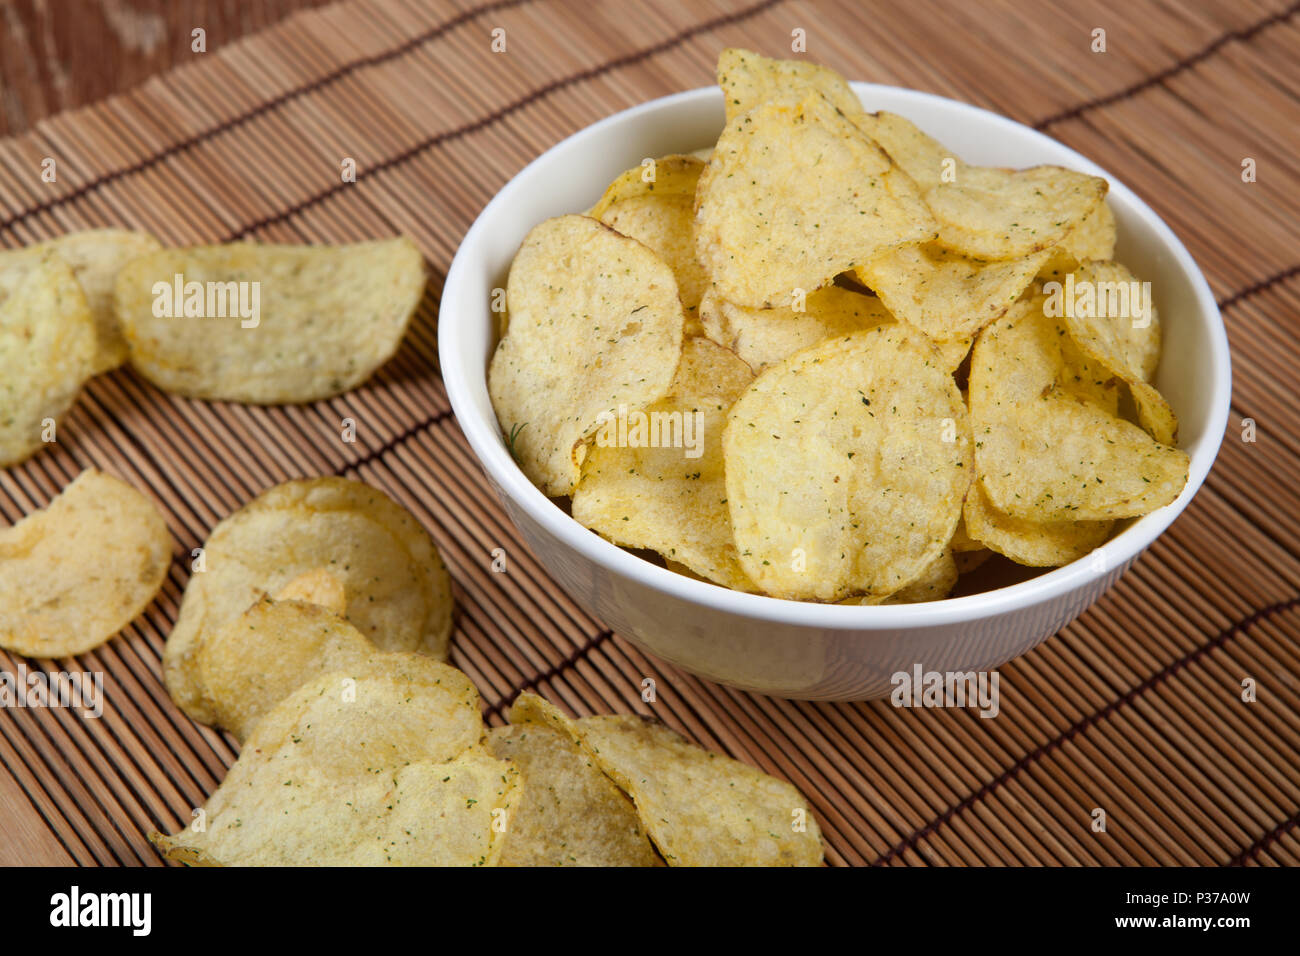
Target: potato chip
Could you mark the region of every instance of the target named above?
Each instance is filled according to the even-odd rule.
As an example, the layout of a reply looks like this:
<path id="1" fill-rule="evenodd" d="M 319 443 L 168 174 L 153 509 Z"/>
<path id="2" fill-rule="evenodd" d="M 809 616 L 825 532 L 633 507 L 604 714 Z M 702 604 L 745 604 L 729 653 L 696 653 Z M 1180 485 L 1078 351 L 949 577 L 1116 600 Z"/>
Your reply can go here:
<path id="1" fill-rule="evenodd" d="M 286 583 L 274 596 L 276 600 L 298 600 L 321 606 L 341 615 L 346 615 L 346 587 L 342 577 L 326 568 L 315 568 L 304 572 Z"/>
<path id="2" fill-rule="evenodd" d="M 1082 356 L 1072 363 L 1065 352 L 1073 346 L 1059 320 L 1043 314 L 1044 296 L 1024 300 L 978 337 L 971 363 L 969 401 L 980 480 L 991 504 L 1009 516 L 1040 522 L 1065 521 L 1101 521 L 1145 514 L 1174 500 L 1187 480 L 1188 456 L 1180 450 L 1155 442 L 1137 426 L 1117 418 L 1105 372 L 1092 371 Z"/>
<path id="3" fill-rule="evenodd" d="M 839 111 L 855 122 L 864 112 L 860 100 L 843 77 L 829 67 L 803 60 L 781 60 L 768 58 L 748 50 L 729 47 L 720 53 L 717 65 L 717 81 L 723 92 L 726 111 L 726 121 L 729 126 L 737 117 L 766 102 L 794 93 L 819 92 Z"/>
<path id="4" fill-rule="evenodd" d="M 418 655 L 390 654 L 368 664 L 324 674 L 300 688 L 262 719 L 225 779 L 204 806 L 202 830 L 190 827 L 172 836 L 151 837 L 168 858 L 226 865 L 305 865 L 328 866 L 409 865 L 496 865 L 519 795 L 518 773 L 510 763 L 491 756 L 478 745 L 483 732 L 477 692 L 461 672 Z"/>
<path id="5" fill-rule="evenodd" d="M 514 707 L 521 717 L 549 725 L 576 740 L 600 769 L 632 799 L 651 839 L 669 866 L 816 866 L 822 863 L 823 852 L 818 824 L 802 795 L 793 786 L 740 762 L 693 745 L 662 724 L 633 715 L 596 716 L 574 721 L 537 695 L 522 694 Z"/>
<path id="6" fill-rule="evenodd" d="M 1037 521 L 1013 517 L 997 509 L 990 501 L 977 479 L 968 494 L 964 507 L 964 517 L 970 536 L 990 549 L 1022 565 L 1037 567 L 1059 566 L 1083 558 L 1107 540 L 1113 528 L 1113 521 Z"/>
<path id="7" fill-rule="evenodd" d="M 1103 202 L 1097 209 L 1082 220 L 1056 245 L 1049 250 L 1049 257 L 1040 269 L 1039 275 L 1048 278 L 1060 278 L 1065 274 L 1073 271 L 1081 264 L 1090 260 L 1106 261 L 1113 258 L 1117 239 L 1117 234 L 1115 218 L 1108 204 Z"/>
<path id="8" fill-rule="evenodd" d="M 952 550 L 945 550 L 937 558 L 924 568 L 918 577 L 892 594 L 882 597 L 856 596 L 837 602 L 842 604 L 865 605 L 897 605 L 942 600 L 950 594 L 958 579 L 958 570 Z"/>
<path id="9" fill-rule="evenodd" d="M 519 723 L 489 731 L 486 747 L 494 756 L 511 761 L 521 774 L 520 802 L 511 823 L 500 859 L 501 866 L 615 866 L 652 867 L 664 865 L 647 836 L 632 801 L 600 771 L 569 736 L 543 723 Z"/>
<path id="10" fill-rule="evenodd" d="M 33 658 L 59 658 L 83 653 L 105 642 L 139 615 L 159 591 L 172 559 L 172 539 L 165 521 L 151 500 L 126 482 L 90 468 L 79 475 L 48 506 L 0 532 L 0 647 Z"/>
<path id="11" fill-rule="evenodd" d="M 763 372 L 732 409 L 724 438 L 727 493 L 741 566 L 763 591 L 782 598 L 834 601 L 852 593 L 886 597 L 913 580 L 944 551 L 953 534 L 972 471 L 970 431 L 966 411 L 955 383 L 921 333 L 897 323 L 823 342 Z"/>
<path id="12" fill-rule="evenodd" d="M 196 568 L 187 585 L 177 621 L 164 650 L 164 674 L 170 695 L 193 719 L 210 724 L 215 717 L 205 696 L 197 668 L 197 652 L 203 640 L 242 613 L 265 594 L 275 593 L 304 572 L 324 567 L 344 581 L 348 620 L 381 650 L 417 651 L 441 659 L 446 658 L 453 606 L 449 576 L 430 538 L 414 517 L 380 491 L 360 482 L 331 477 L 293 481 L 271 488 L 215 526 L 203 548 L 201 571 Z"/>
<path id="13" fill-rule="evenodd" d="M 130 363 L 146 378 L 165 390 L 193 398 L 266 404 L 316 401 L 354 389 L 394 355 L 425 289 L 426 273 L 421 253 L 408 238 L 334 246 L 271 246 L 248 243 L 166 250 L 132 260 L 118 274 L 115 289 L 117 316 L 130 348 Z"/>
<path id="14" fill-rule="evenodd" d="M 963 165 L 952 182 L 942 181 L 924 193 L 925 201 L 938 222 L 940 243 L 947 250 L 977 259 L 992 260 L 1020 259 L 1059 244 L 1071 230 L 1102 206 L 1108 185 L 1105 179 L 1054 166 L 1042 166 L 1019 170 Z"/>
<path id="15" fill-rule="evenodd" d="M 936 236 L 936 226 L 911 179 L 820 93 L 810 92 L 803 97 L 789 96 L 763 103 L 728 123 L 699 182 L 696 201 L 698 256 L 724 300 L 762 309 L 791 305 L 800 290 L 807 294 L 831 283 L 836 275 L 866 262 L 888 248 L 910 242 L 924 242 Z"/>
<path id="16" fill-rule="evenodd" d="M 645 244 L 669 265 L 675 277 L 688 325 L 695 319 L 701 298 L 708 284 L 708 278 L 696 257 L 695 245 L 694 200 L 697 183 L 705 162 L 691 156 L 674 155 L 655 160 L 652 166 L 638 166 L 623 173 L 610 186 L 590 214 L 622 234 Z"/>
<path id="17" fill-rule="evenodd" d="M 931 344 L 938 353 L 942 367 L 950 372 L 955 373 L 969 355 L 973 345 L 974 337 L 963 338 L 940 342 L 931 342 Z"/>
<path id="18" fill-rule="evenodd" d="M 946 172 L 950 180 L 966 167 L 965 163 L 943 144 L 926 134 L 904 117 L 885 111 L 855 117 L 855 121 L 916 183 L 923 194 L 943 182 Z"/>
<path id="19" fill-rule="evenodd" d="M 711 292 L 706 294 L 700 306 L 700 319 L 704 334 L 717 343 L 733 351 L 757 373 L 797 352 L 831 338 L 870 328 L 893 320 L 889 312 L 877 298 L 835 286 L 830 286 L 807 295 L 802 312 L 788 308 L 754 309 L 736 305 Z"/>
<path id="20" fill-rule="evenodd" d="M 937 343 L 959 342 L 968 343 L 979 330 L 1002 315 L 1030 284 L 1049 252 L 1043 251 L 1021 259 L 997 262 L 983 262 L 955 254 L 933 243 L 911 244 L 890 249 L 856 269 L 858 277 L 876 293 L 894 316 L 916 327 Z"/>
<path id="21" fill-rule="evenodd" d="M 603 415 L 642 409 L 666 394 L 681 356 L 684 316 L 672 270 L 648 248 L 589 217 L 565 216 L 543 222 L 528 234 L 511 267 L 506 290 L 511 322 L 492 359 L 488 380 L 491 399 L 514 456 L 527 476 L 550 496 L 571 495 L 578 482 L 587 443 L 600 426 Z"/>
<path id="22" fill-rule="evenodd" d="M 973 550 L 957 551 L 953 552 L 954 563 L 958 572 L 959 576 L 971 573 L 986 562 L 994 553 L 990 548 L 980 547 Z"/>
<path id="23" fill-rule="evenodd" d="M 722 436 L 731 406 L 754 378 L 749 367 L 732 352 L 705 338 L 689 338 L 684 345 L 681 363 L 667 395 L 624 419 L 612 418 L 601 428 L 583 466 L 581 482 L 572 496 L 572 517 L 616 544 L 634 548 L 650 548 L 711 580 L 742 591 L 754 589 L 737 560 L 723 471 Z"/>
<path id="24" fill-rule="evenodd" d="M 305 600 L 264 598 L 199 642 L 196 656 L 200 685 L 213 717 L 210 724 L 230 731 L 240 742 L 246 739 L 262 716 L 299 687 L 320 674 L 361 664 L 380 652 L 374 644 L 337 612 Z"/>
<path id="25" fill-rule="evenodd" d="M 0 252 L 0 467 L 16 464 L 42 448 L 46 440 L 54 440 L 58 421 L 71 406 L 84 383 L 96 373 L 96 328 L 85 297 L 70 267 L 51 251 Z"/>
<path id="26" fill-rule="evenodd" d="M 118 367 L 126 361 L 129 350 L 115 313 L 114 290 L 116 277 L 125 264 L 133 259 L 159 251 L 162 247 L 159 241 L 147 233 L 113 229 L 102 229 L 69 233 L 30 248 L 53 251 L 70 266 L 85 295 L 96 326 L 97 354 L 95 368 L 97 373 Z"/>

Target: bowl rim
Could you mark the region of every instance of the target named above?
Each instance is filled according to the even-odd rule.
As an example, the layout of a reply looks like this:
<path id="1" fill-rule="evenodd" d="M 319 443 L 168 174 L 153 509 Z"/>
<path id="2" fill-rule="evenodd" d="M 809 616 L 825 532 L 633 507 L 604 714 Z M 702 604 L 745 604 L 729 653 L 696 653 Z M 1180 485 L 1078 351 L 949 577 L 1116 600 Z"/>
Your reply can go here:
<path id="1" fill-rule="evenodd" d="M 613 114 L 562 139 L 526 165 L 485 206 L 463 238 L 449 267 L 440 304 L 438 330 L 439 362 L 452 411 L 490 481 L 553 538 L 609 572 L 684 601 L 749 619 L 835 631 L 903 630 L 978 621 L 1052 601 L 1099 580 L 1137 557 L 1175 520 L 1200 488 L 1215 460 L 1226 429 L 1231 395 L 1231 359 L 1225 328 L 1214 295 L 1192 256 L 1164 220 L 1118 178 L 1051 136 L 984 108 L 922 91 L 879 84 L 851 82 L 858 96 L 886 90 L 889 96 L 964 112 L 980 122 L 1029 134 L 1064 152 L 1074 168 L 1107 178 L 1111 195 L 1121 197 L 1148 225 L 1189 281 L 1212 344 L 1214 377 L 1205 437 L 1190 460 L 1187 484 L 1173 503 L 1141 517 L 1099 547 L 1107 555 L 1103 567 L 1094 568 L 1091 554 L 1027 580 L 980 593 L 931 602 L 893 605 L 841 605 L 798 601 L 733 590 L 662 568 L 612 543 L 577 522 L 531 482 L 509 454 L 496 421 L 480 421 L 471 398 L 467 370 L 455 359 L 463 322 L 441 322 L 443 309 L 455 314 L 460 307 L 460 287 L 473 281 L 468 261 L 497 210 L 509 204 L 536 167 L 573 142 L 656 111 L 669 110 L 701 98 L 722 98 L 718 87 L 702 87 L 651 100 Z M 480 374 L 486 392 L 486 364 Z"/>

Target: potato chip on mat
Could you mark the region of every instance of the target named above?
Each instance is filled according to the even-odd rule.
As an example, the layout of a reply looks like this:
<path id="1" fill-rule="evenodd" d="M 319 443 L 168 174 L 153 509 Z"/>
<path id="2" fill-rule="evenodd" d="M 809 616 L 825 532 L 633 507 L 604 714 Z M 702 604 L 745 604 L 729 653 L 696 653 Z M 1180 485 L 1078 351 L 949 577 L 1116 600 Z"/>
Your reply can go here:
<path id="1" fill-rule="evenodd" d="M 426 273 L 422 255 L 408 238 L 399 238 L 336 246 L 279 246 L 244 243 L 165 250 L 129 261 L 118 274 L 115 287 L 117 317 L 129 346 L 131 364 L 157 387 L 193 398 L 266 404 L 311 402 L 354 389 L 394 355 L 425 290 Z"/>
<path id="2" fill-rule="evenodd" d="M 899 323 L 826 341 L 764 371 L 732 409 L 723 442 L 728 499 L 741 565 L 762 591 L 782 598 L 836 601 L 853 593 L 884 598 L 916 578 L 948 548 L 972 474 L 970 429 L 962 396 L 923 334 Z"/>
<path id="3" fill-rule="evenodd" d="M 606 715 L 574 720 L 540 697 L 525 693 L 516 702 L 511 720 L 540 722 L 559 730 L 578 742 L 598 767 L 633 800 L 652 841 L 669 866 L 818 866 L 823 860 L 820 829 L 803 796 L 793 786 L 740 762 L 693 745 L 664 725 L 635 715 Z"/>
<path id="4" fill-rule="evenodd" d="M 81 654 L 105 642 L 138 616 L 159 592 L 171 562 L 173 542 L 165 521 L 150 498 L 122 480 L 89 468 L 72 481 L 47 507 L 0 531 L 0 647 L 31 658 L 56 658 Z"/>
<path id="5" fill-rule="evenodd" d="M 321 675 L 299 689 L 264 716 L 196 823 L 171 836 L 150 837 L 169 859 L 221 865 L 338 866 L 407 865 L 464 866 L 496 865 L 519 797 L 518 773 L 512 765 L 489 754 L 478 744 L 483 733 L 477 692 L 461 672 L 419 655 L 390 654 L 365 664 Z"/>
<path id="6" fill-rule="evenodd" d="M 512 452 L 528 477 L 549 496 L 570 495 L 577 485 L 588 440 L 597 432 L 603 415 L 641 409 L 665 395 L 681 357 L 684 316 L 676 281 L 668 265 L 644 245 L 589 217 L 570 215 L 548 220 L 529 232 L 509 271 L 507 294 L 510 322 L 488 368 L 489 395 Z"/>
<path id="7" fill-rule="evenodd" d="M 663 865 L 641 824 L 634 804 L 590 759 L 570 736 L 543 723 L 517 723 L 489 730 L 486 747 L 496 758 L 511 760 L 519 771 L 522 785 L 518 807 L 510 825 L 500 859 L 501 866 L 596 866 L 653 867 Z"/>
<path id="8" fill-rule="evenodd" d="M 173 700 L 194 719 L 209 724 L 215 719 L 197 669 L 197 653 L 202 641 L 251 607 L 263 594 L 273 594 L 307 571 L 324 567 L 344 581 L 348 621 L 381 650 L 416 651 L 440 659 L 446 658 L 453 606 L 449 576 L 430 538 L 414 516 L 377 489 L 356 481 L 328 477 L 291 481 L 268 490 L 215 526 L 203 548 L 201 570 L 196 567 L 186 588 L 178 618 L 164 650 L 164 677 Z"/>
<path id="9" fill-rule="evenodd" d="M 96 327 L 85 296 L 70 267 L 52 251 L 23 251 L 0 253 L 0 467 L 19 463 L 41 449 L 47 440 L 57 439 L 57 423 L 72 405 L 85 382 L 98 371 Z"/>

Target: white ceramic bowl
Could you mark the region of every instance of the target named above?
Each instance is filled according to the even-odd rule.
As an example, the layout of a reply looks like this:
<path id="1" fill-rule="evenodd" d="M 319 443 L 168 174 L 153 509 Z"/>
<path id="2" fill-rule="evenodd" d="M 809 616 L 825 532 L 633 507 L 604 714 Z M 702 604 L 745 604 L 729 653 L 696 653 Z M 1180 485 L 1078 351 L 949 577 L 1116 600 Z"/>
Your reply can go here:
<path id="1" fill-rule="evenodd" d="M 1151 284 L 1166 340 L 1157 383 L 1180 418 L 1180 446 L 1191 455 L 1190 480 L 1175 503 L 1134 521 L 1091 557 L 997 590 L 927 604 L 865 607 L 801 603 L 736 592 L 671 572 L 613 545 L 581 526 L 533 485 L 515 464 L 504 443 L 486 389 L 486 370 L 495 341 L 491 290 L 503 286 L 510 263 L 527 231 L 548 217 L 587 210 L 616 175 L 646 158 L 711 146 L 723 126 L 722 95 L 716 88 L 696 90 L 653 101 L 616 114 L 562 141 L 524 169 L 490 202 L 464 238 L 446 279 L 439 321 L 439 352 L 445 386 L 460 424 L 507 512 L 546 569 L 574 599 L 647 652 L 711 680 L 770 695 L 815 699 L 865 699 L 889 693 L 891 675 L 917 665 L 940 672 L 991 669 L 1023 653 L 1067 624 L 1098 598 L 1186 506 L 1210 470 L 1227 423 L 1231 372 L 1227 339 L 1213 295 L 1189 253 L 1162 220 L 1117 178 L 1059 143 L 1025 126 L 973 106 L 914 91 L 867 84 L 852 84 L 868 110 L 886 109 L 904 115 L 973 163 L 1022 167 L 1049 162 L 1107 177 L 1119 235 L 1118 258 Z"/>

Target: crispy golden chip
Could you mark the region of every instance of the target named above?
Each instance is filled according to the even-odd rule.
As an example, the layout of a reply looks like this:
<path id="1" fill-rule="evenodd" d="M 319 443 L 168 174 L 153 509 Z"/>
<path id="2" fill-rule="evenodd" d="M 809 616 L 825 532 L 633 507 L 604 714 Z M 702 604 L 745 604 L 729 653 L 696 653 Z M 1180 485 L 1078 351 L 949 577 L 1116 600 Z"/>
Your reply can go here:
<path id="1" fill-rule="evenodd" d="M 320 674 L 357 665 L 380 653 L 374 644 L 337 612 L 303 600 L 263 598 L 200 642 L 196 655 L 200 684 L 213 717 L 211 724 L 229 730 L 240 742 L 246 739 L 262 716 L 299 687 Z"/>
<path id="2" fill-rule="evenodd" d="M 334 477 L 293 481 L 271 488 L 217 525 L 203 547 L 202 571 L 196 570 L 187 585 L 177 621 L 164 650 L 164 676 L 172 699 L 195 720 L 209 724 L 215 719 L 197 671 L 197 652 L 203 640 L 250 607 L 263 594 L 275 593 L 305 571 L 325 567 L 344 581 L 348 620 L 381 650 L 416 651 L 441 659 L 446 658 L 453 606 L 449 576 L 430 538 L 414 517 L 380 491 L 362 483 Z"/>
<path id="3" fill-rule="evenodd" d="M 574 721 L 542 698 L 526 693 L 515 702 L 511 720 L 544 723 L 574 738 L 601 770 L 631 798 L 651 839 L 670 866 L 816 866 L 822 862 L 823 852 L 818 824 L 802 795 L 792 785 L 735 760 L 691 744 L 664 725 L 633 715 L 596 716 Z"/>
<path id="4" fill-rule="evenodd" d="M 490 756 L 478 745 L 483 732 L 476 690 L 461 672 L 418 655 L 390 654 L 364 664 L 322 675 L 295 691 L 262 719 L 227 776 L 203 808 L 201 831 L 194 825 L 170 837 L 155 834 L 151 838 L 170 859 L 230 865 L 496 865 L 519 795 L 518 773 L 510 763 Z"/>
<path id="5" fill-rule="evenodd" d="M 894 316 L 918 328 L 943 348 L 948 343 L 964 343 L 961 359 L 969 347 L 969 342 L 980 329 L 1001 316 L 1029 285 L 1048 255 L 1046 250 L 1021 259 L 997 262 L 983 262 L 948 252 L 934 242 L 902 246 L 889 250 L 858 268 L 856 273 L 866 286 L 874 291 Z"/>
<path id="6" fill-rule="evenodd" d="M 46 509 L 32 513 L 12 527 L 0 531 L 0 646 L 30 658 L 57 658 L 83 653 L 107 641 L 141 613 L 159 591 L 172 559 L 172 539 L 165 521 L 149 498 L 121 480 L 90 468 L 79 475 Z"/>
<path id="7" fill-rule="evenodd" d="M 86 299 L 70 267 L 51 250 L 0 253 L 0 466 L 15 465 L 43 447 L 45 439 L 57 437 L 48 423 L 56 424 L 73 403 L 84 382 L 96 373 L 96 329 Z"/>
<path id="8" fill-rule="evenodd" d="M 789 306 L 800 290 L 807 294 L 831 283 L 836 275 L 866 262 L 888 248 L 910 242 L 924 242 L 936 236 L 936 226 L 912 181 L 881 149 L 818 92 L 789 96 L 763 103 L 728 123 L 699 182 L 696 201 L 698 257 L 712 278 L 715 290 L 729 302 L 757 308 Z"/>
<path id="9" fill-rule="evenodd" d="M 771 59 L 745 49 L 727 48 L 720 53 L 717 65 L 717 81 L 723 92 L 728 126 L 740 115 L 762 104 L 789 94 L 818 91 L 839 111 L 854 122 L 864 112 L 859 99 L 842 76 L 828 67 L 807 61 Z"/>
<path id="10" fill-rule="evenodd" d="M 826 341 L 764 371 L 732 409 L 724 438 L 727 493 L 741 565 L 762 590 L 777 597 L 834 601 L 852 593 L 886 597 L 913 580 L 944 551 L 953 534 L 972 471 L 970 431 L 965 407 L 954 381 L 920 332 L 898 323 Z"/>
<path id="11" fill-rule="evenodd" d="M 1108 185 L 1104 179 L 1050 165 L 1018 170 L 963 165 L 952 182 L 941 182 L 925 192 L 925 200 L 939 225 L 939 239 L 944 248 L 969 257 L 986 260 L 1020 259 L 1058 244 L 1073 229 L 1103 204 Z"/>
<path id="12" fill-rule="evenodd" d="M 917 578 L 892 594 L 883 597 L 855 596 L 843 600 L 837 603 L 853 605 L 891 605 L 919 603 L 942 600 L 950 594 L 958 579 L 958 569 L 953 551 L 945 550 L 937 558 L 924 568 Z"/>
<path id="13" fill-rule="evenodd" d="M 701 303 L 699 314 L 704 334 L 717 343 L 733 351 L 757 373 L 797 352 L 831 338 L 870 328 L 892 321 L 892 317 L 879 299 L 836 286 L 829 286 L 807 296 L 802 312 L 788 308 L 768 309 L 751 309 L 728 302 L 712 292 L 707 293 Z"/>
<path id="14" fill-rule="evenodd" d="M 642 826 L 633 802 L 593 764 L 571 737 L 545 723 L 521 723 L 489 730 L 486 747 L 497 758 L 510 760 L 520 772 L 522 786 L 518 809 L 513 817 L 500 860 L 501 866 L 613 866 L 654 867 L 663 865 Z"/>
<path id="15" fill-rule="evenodd" d="M 642 242 L 663 259 L 673 271 L 688 324 L 694 319 L 709 279 L 696 257 L 695 244 L 694 200 L 697 183 L 705 162 L 692 156 L 672 155 L 655 160 L 652 167 L 638 166 L 623 173 L 612 183 L 590 214 L 624 235 Z M 648 182 L 645 177 L 652 174 L 654 178 Z"/>
<path id="16" fill-rule="evenodd" d="M 1043 314 L 1044 296 L 1023 299 L 1002 319 L 985 329 L 977 340 L 971 364 L 969 400 L 980 480 L 991 504 L 1012 517 L 1036 521 L 1102 521 L 1145 514 L 1174 500 L 1186 482 L 1189 457 L 1179 450 L 1155 442 L 1139 428 L 1116 417 L 1113 390 L 1103 372 L 1092 370 L 1080 352 L 1072 362 L 1067 351 L 1073 347 L 1059 320 Z"/>
<path id="17" fill-rule="evenodd" d="M 599 427 L 602 414 L 641 409 L 662 397 L 669 387 L 681 356 L 684 316 L 672 270 L 647 247 L 592 218 L 565 216 L 543 222 L 528 234 L 511 267 L 507 285 L 510 324 L 493 357 L 488 376 L 489 391 L 501 427 L 522 470 L 549 496 L 571 495 L 578 482 L 587 442 Z"/>
<path id="18" fill-rule="evenodd" d="M 1113 528 L 1114 521 L 1050 521 L 1042 522 L 1013 517 L 997 509 L 990 501 L 977 480 L 969 491 L 964 508 L 964 518 L 971 537 L 992 550 L 1020 564 L 1035 567 L 1046 567 L 1063 565 L 1084 557 L 1107 540 Z"/>
<path id="19" fill-rule="evenodd" d="M 976 551 L 980 550 L 983 546 L 980 542 L 975 541 L 969 534 L 963 517 L 958 522 L 949 546 L 951 550 L 958 554 L 965 552 Z"/>
<path id="20" fill-rule="evenodd" d="M 402 238 L 336 246 L 267 246 L 250 243 L 165 250 L 130 261 L 118 274 L 115 288 L 117 316 L 128 343 L 131 363 L 142 375 L 163 389 L 194 398 L 267 404 L 317 401 L 359 386 L 395 353 L 424 291 L 427 276 L 421 254 L 409 239 Z"/>
<path id="21" fill-rule="evenodd" d="M 1060 316 L 1074 341 L 1084 354 L 1129 384 L 1139 423 L 1159 443 L 1172 444 L 1177 438 L 1177 418 L 1168 403 L 1150 382 L 1158 366 L 1161 349 L 1161 329 L 1158 314 L 1150 300 L 1149 285 L 1142 283 L 1126 268 L 1118 263 L 1086 261 L 1074 272 L 1043 286 L 1050 293 L 1044 307 L 1048 314 Z"/>
<path id="22" fill-rule="evenodd" d="M 96 326 L 97 354 L 95 365 L 97 373 L 118 367 L 126 361 L 128 353 L 126 340 L 119 325 L 114 306 L 114 286 L 118 274 L 125 264 L 133 259 L 159 251 L 162 247 L 159 241 L 147 233 L 113 229 L 102 229 L 71 233 L 36 245 L 33 249 L 52 250 L 70 266 L 85 295 Z"/>
<path id="23" fill-rule="evenodd" d="M 729 409 L 754 378 L 748 366 L 730 351 L 705 338 L 689 338 L 684 345 L 681 363 L 667 395 L 638 412 L 632 412 L 623 420 L 612 418 L 602 425 L 584 463 L 581 482 L 572 496 L 572 517 L 617 544 L 634 548 L 650 548 L 711 580 L 742 591 L 754 589 L 737 560 L 723 471 L 722 438 Z"/>
<path id="24" fill-rule="evenodd" d="M 972 349 L 974 338 L 973 337 L 957 339 L 949 341 L 931 343 L 939 354 L 942 366 L 950 372 L 955 372 L 962 364 Z"/>
<path id="25" fill-rule="evenodd" d="M 881 111 L 855 117 L 855 121 L 916 183 L 924 194 L 948 178 L 950 182 L 966 167 L 965 163 L 943 144 L 923 132 L 910 121 L 896 114 Z"/>
<path id="26" fill-rule="evenodd" d="M 315 568 L 304 572 L 286 583 L 274 596 L 276 600 L 299 600 L 324 607 L 339 615 L 346 615 L 346 588 L 343 579 L 337 574 L 326 568 Z"/>
<path id="27" fill-rule="evenodd" d="M 1104 202 L 1079 223 L 1055 246 L 1050 249 L 1049 257 L 1040 269 L 1039 275 L 1048 278 L 1061 278 L 1064 274 L 1074 271 L 1080 264 L 1090 260 L 1106 261 L 1113 258 L 1117 239 L 1116 221 L 1108 204 Z"/>
<path id="28" fill-rule="evenodd" d="M 973 550 L 957 551 L 953 552 L 954 563 L 960 576 L 970 573 L 986 562 L 994 553 L 990 548 L 980 547 Z"/>

